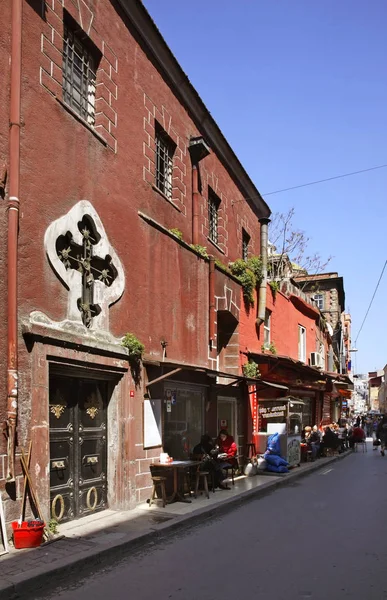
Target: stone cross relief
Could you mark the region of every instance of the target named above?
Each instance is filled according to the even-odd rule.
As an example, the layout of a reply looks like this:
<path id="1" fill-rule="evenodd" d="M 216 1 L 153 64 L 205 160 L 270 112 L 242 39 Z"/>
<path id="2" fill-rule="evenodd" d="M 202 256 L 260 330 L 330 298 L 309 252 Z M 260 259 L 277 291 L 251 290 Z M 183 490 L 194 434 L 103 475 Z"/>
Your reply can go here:
<path id="1" fill-rule="evenodd" d="M 52 266 L 59 278 L 68 290 L 67 315 L 67 322 L 80 323 L 89 330 L 109 331 L 109 306 L 116 302 L 123 293 L 125 285 L 125 279 L 122 265 L 116 253 L 110 244 L 100 218 L 90 202 L 83 200 L 75 205 L 68 213 L 52 223 L 46 231 L 44 242 L 47 255 Z"/>

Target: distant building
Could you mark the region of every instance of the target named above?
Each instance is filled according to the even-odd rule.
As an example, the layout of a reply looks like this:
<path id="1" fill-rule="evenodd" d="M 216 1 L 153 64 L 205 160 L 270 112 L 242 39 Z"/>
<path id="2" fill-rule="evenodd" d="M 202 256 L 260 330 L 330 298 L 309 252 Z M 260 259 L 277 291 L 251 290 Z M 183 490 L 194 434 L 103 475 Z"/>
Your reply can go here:
<path id="1" fill-rule="evenodd" d="M 345 301 L 345 296 L 343 278 L 338 276 L 338 272 L 329 272 L 331 273 L 300 275 L 294 275 L 294 280 L 310 298 L 312 298 L 326 320 L 333 330 L 332 339 L 332 360 L 329 366 L 329 370 L 334 370 L 341 374 L 346 372 L 349 359 L 349 348 L 348 344 L 350 328 L 350 317 L 348 321 L 348 315 L 344 315 Z M 345 336 L 347 333 L 347 342 Z"/>

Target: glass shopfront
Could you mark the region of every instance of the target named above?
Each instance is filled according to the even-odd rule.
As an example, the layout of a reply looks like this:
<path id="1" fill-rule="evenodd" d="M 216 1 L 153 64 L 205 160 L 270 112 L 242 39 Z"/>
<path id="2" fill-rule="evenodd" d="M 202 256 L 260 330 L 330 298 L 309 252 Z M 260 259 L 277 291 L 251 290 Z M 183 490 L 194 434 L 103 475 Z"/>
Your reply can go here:
<path id="1" fill-rule="evenodd" d="M 176 459 L 188 459 L 195 445 L 199 443 L 201 436 L 204 432 L 204 412 L 205 390 L 196 386 L 187 386 L 169 383 L 164 385 L 163 413 L 164 451 Z"/>

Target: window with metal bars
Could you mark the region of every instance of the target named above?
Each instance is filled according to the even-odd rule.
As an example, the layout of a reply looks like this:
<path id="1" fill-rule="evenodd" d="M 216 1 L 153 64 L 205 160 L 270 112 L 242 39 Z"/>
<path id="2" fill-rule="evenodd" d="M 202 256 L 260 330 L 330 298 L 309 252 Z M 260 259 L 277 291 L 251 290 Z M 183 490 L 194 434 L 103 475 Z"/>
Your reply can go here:
<path id="1" fill-rule="evenodd" d="M 173 157 L 176 147 L 176 145 L 158 123 L 156 121 L 155 130 L 155 153 L 156 161 L 155 182 L 156 186 L 167 198 L 172 199 L 172 184 L 173 162 Z"/>
<path id="2" fill-rule="evenodd" d="M 218 243 L 218 222 L 219 212 L 220 200 L 213 191 L 209 187 L 208 198 L 208 209 L 209 231 L 209 236 L 210 240 L 216 244 Z"/>
<path id="3" fill-rule="evenodd" d="M 75 21 L 68 13 L 64 12 L 63 60 L 63 100 L 67 104 L 84 120 L 90 125 L 94 127 L 95 119 L 96 73 L 101 56 L 99 51 L 92 42 Z"/>
<path id="4" fill-rule="evenodd" d="M 249 249 L 250 237 L 247 232 L 243 229 L 242 232 L 242 256 L 243 260 L 247 261 L 248 259 L 248 253 Z"/>

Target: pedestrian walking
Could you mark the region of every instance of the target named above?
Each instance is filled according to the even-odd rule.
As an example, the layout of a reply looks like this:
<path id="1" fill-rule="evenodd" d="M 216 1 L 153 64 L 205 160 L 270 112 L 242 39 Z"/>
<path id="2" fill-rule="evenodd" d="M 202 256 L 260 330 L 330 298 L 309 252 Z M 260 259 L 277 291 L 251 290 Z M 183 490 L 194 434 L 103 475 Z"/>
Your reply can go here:
<path id="1" fill-rule="evenodd" d="M 380 439 L 381 443 L 381 448 L 380 452 L 383 457 L 385 456 L 385 451 L 387 444 L 387 415 L 384 415 L 379 423 L 377 430 L 377 438 Z"/>

